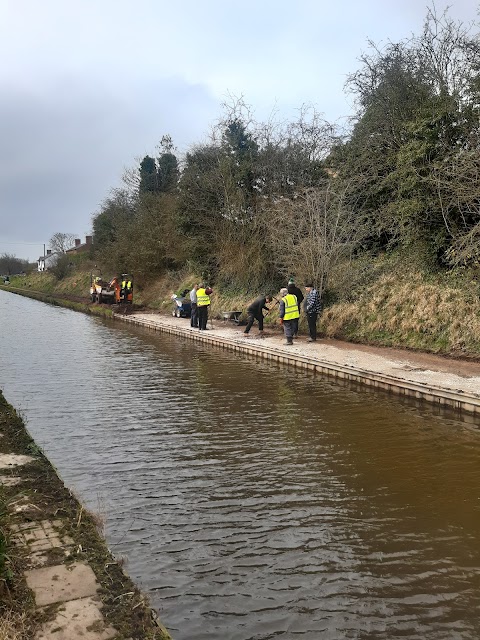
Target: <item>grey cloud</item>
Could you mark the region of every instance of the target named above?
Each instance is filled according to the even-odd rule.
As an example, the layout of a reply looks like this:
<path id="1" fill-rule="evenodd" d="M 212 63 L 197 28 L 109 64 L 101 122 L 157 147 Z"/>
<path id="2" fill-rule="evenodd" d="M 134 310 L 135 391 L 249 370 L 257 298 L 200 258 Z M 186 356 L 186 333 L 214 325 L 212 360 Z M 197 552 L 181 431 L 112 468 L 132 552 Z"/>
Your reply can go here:
<path id="1" fill-rule="evenodd" d="M 153 152 L 163 133 L 169 133 L 180 148 L 199 140 L 218 112 L 218 105 L 202 85 L 189 85 L 176 78 L 155 82 L 144 79 L 128 80 L 128 90 L 121 85 L 114 91 L 97 83 L 77 82 L 60 83 L 40 93 L 28 93 L 10 88 L 2 91 L 4 98 L 0 104 L 0 116 L 2 144 L 0 150 L 0 208 L 2 212 L 1 237 L 45 242 L 57 231 L 77 233 L 81 236 L 90 231 L 92 215 L 113 186 L 118 186 L 124 167 L 133 165 L 136 157 Z"/>

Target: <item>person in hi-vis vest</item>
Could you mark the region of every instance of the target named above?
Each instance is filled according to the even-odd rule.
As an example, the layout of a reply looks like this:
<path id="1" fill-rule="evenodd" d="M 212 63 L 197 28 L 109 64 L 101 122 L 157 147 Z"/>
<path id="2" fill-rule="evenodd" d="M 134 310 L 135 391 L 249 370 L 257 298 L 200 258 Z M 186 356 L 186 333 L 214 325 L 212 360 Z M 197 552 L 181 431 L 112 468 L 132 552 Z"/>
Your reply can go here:
<path id="1" fill-rule="evenodd" d="M 210 299 L 209 294 L 213 291 L 209 288 L 206 289 L 204 283 L 200 283 L 197 292 L 197 304 L 198 326 L 199 330 L 207 330 L 208 310 L 210 303 Z"/>
<path id="2" fill-rule="evenodd" d="M 121 287 L 120 297 L 125 303 L 128 299 L 128 297 L 132 290 L 132 282 L 131 280 L 126 278 L 126 276 L 122 276 Z"/>
<path id="3" fill-rule="evenodd" d="M 279 309 L 279 314 L 280 320 L 283 325 L 287 345 L 293 345 L 293 337 L 297 329 L 299 314 L 297 297 L 289 292 L 286 288 L 281 288 L 280 293 L 281 299 Z"/>

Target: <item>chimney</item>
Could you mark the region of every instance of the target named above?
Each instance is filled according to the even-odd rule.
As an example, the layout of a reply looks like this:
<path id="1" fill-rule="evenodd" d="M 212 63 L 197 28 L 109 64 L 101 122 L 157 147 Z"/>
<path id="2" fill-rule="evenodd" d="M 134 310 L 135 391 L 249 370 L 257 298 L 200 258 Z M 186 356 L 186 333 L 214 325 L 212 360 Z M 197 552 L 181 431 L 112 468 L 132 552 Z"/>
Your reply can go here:
<path id="1" fill-rule="evenodd" d="M 47 249 L 46 254 L 47 255 L 51 255 L 52 251 L 51 249 Z"/>
<path id="2" fill-rule="evenodd" d="M 79 247 L 81 243 L 81 240 L 77 238 L 75 240 L 75 247 Z"/>
<path id="3" fill-rule="evenodd" d="M 85 239 L 86 245 L 90 245 L 89 246 L 92 244 L 92 236 L 90 235 L 88 236 L 86 236 Z"/>

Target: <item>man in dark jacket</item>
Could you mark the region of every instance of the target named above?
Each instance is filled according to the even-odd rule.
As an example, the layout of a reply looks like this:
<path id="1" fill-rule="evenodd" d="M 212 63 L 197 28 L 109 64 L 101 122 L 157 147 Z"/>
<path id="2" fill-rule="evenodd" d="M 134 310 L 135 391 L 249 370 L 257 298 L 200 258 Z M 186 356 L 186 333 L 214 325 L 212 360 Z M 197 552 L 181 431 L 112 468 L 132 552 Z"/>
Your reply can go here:
<path id="1" fill-rule="evenodd" d="M 267 302 L 271 302 L 273 298 L 269 295 L 259 297 L 247 308 L 248 322 L 243 334 L 248 334 L 256 319 L 258 321 L 259 329 L 259 335 L 263 337 L 263 309 L 270 310 L 267 306 Z"/>
<path id="2" fill-rule="evenodd" d="M 308 323 L 310 338 L 309 336 L 308 342 L 316 341 L 317 335 L 317 317 L 321 310 L 321 299 L 319 293 L 314 287 L 312 283 L 310 283 L 305 285 L 307 296 L 306 296 L 304 305 Z"/>

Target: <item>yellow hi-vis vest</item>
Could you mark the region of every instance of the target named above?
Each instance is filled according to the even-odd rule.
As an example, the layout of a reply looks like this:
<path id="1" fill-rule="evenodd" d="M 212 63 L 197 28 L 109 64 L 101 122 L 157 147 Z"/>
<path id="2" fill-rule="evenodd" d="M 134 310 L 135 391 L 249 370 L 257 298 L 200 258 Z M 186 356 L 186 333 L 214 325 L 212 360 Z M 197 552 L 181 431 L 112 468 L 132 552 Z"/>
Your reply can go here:
<path id="1" fill-rule="evenodd" d="M 283 319 L 284 321 L 299 318 L 300 314 L 299 314 L 297 298 L 294 294 L 288 294 L 282 299 L 285 304 L 285 313 Z"/>
<path id="2" fill-rule="evenodd" d="M 205 288 L 199 288 L 197 291 L 197 307 L 210 305 L 210 299 L 209 295 L 206 294 L 206 292 Z"/>

